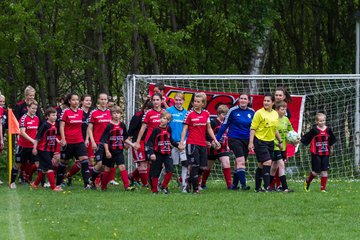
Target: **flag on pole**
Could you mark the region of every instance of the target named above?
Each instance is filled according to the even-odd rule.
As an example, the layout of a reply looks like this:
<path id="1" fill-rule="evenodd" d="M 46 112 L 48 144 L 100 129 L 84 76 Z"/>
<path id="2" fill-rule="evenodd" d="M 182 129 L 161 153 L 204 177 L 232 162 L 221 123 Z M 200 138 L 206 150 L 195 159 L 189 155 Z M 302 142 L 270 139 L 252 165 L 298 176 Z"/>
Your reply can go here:
<path id="1" fill-rule="evenodd" d="M 8 111 L 8 128 L 9 134 L 20 134 L 19 124 L 14 114 L 13 113 L 12 109 L 9 108 Z"/>
<path id="2" fill-rule="evenodd" d="M 11 177 L 13 152 L 12 141 L 12 134 L 20 134 L 20 131 L 19 124 L 16 118 L 13 113 L 12 109 L 9 108 L 8 111 L 8 153 L 8 157 L 9 175 L 9 185 L 11 182 Z"/>

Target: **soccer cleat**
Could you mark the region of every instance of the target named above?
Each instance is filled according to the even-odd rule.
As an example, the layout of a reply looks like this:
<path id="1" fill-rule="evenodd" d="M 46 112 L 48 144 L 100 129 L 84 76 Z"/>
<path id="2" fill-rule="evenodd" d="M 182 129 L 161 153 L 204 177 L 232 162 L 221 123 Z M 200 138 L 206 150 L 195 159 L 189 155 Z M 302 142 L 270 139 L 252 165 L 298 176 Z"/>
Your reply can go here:
<path id="1" fill-rule="evenodd" d="M 198 190 L 194 190 L 193 193 L 194 194 L 200 194 L 200 189 L 196 189 Z"/>
<path id="2" fill-rule="evenodd" d="M 163 193 L 166 194 L 170 194 L 170 192 L 168 188 L 162 188 Z"/>
<path id="3" fill-rule="evenodd" d="M 250 190 L 250 186 L 242 186 L 241 189 L 242 191 L 246 191 Z"/>
<path id="4" fill-rule="evenodd" d="M 182 193 L 188 193 L 187 188 L 187 186 L 183 186 L 182 189 Z"/>
<path id="5" fill-rule="evenodd" d="M 235 184 L 231 184 L 228 188 L 228 190 L 232 190 L 236 191 L 240 189 L 239 187 L 234 185 Z"/>
<path id="6" fill-rule="evenodd" d="M 202 187 L 201 185 L 199 189 L 202 190 L 206 190 L 207 188 L 207 186 L 206 185 L 202 185 Z"/>
<path id="7" fill-rule="evenodd" d="M 16 189 L 16 185 L 14 181 L 13 183 L 10 183 L 9 186 L 10 189 Z"/>
<path id="8" fill-rule="evenodd" d="M 52 188 L 52 191 L 59 192 L 64 190 L 60 187 L 56 186 L 53 190 Z"/>
<path id="9" fill-rule="evenodd" d="M 294 192 L 294 190 L 290 189 L 286 188 L 288 189 L 284 189 L 283 192 L 287 193 Z"/>
<path id="10" fill-rule="evenodd" d="M 119 185 L 119 183 L 114 180 L 111 180 L 109 183 L 109 184 L 114 185 Z"/>
<path id="11" fill-rule="evenodd" d="M 32 182 L 31 181 L 30 185 L 32 189 L 37 190 L 38 190 L 38 186 L 34 184 L 36 183 Z"/>
<path id="12" fill-rule="evenodd" d="M 93 187 L 93 185 L 89 184 L 87 184 L 84 188 L 84 190 L 94 190 Z M 95 189 L 96 191 L 96 186 Z"/>
<path id="13" fill-rule="evenodd" d="M 310 192 L 310 188 L 309 190 L 310 184 L 308 184 L 308 183 L 305 179 L 303 186 L 303 187 L 305 191 L 306 192 Z"/>
<path id="14" fill-rule="evenodd" d="M 321 190 L 322 193 L 327 193 L 329 192 L 325 189 Z"/>
<path id="15" fill-rule="evenodd" d="M 44 183 L 43 187 L 45 188 L 49 188 L 50 187 L 50 183 L 49 182 L 45 182 L 47 183 Z"/>
<path id="16" fill-rule="evenodd" d="M 4 182 L 0 180 L 0 185 L 4 184 L 2 183 Z"/>
<path id="17" fill-rule="evenodd" d="M 267 192 L 265 189 L 261 188 L 257 189 L 255 189 L 256 194 L 257 193 L 262 192 Z"/>
<path id="18" fill-rule="evenodd" d="M 67 177 L 66 180 L 66 184 L 67 186 L 71 186 L 72 184 L 72 177 Z"/>
<path id="19" fill-rule="evenodd" d="M 135 187 L 133 186 L 128 186 L 130 187 L 127 187 L 126 186 L 125 191 L 131 191 L 135 190 Z"/>

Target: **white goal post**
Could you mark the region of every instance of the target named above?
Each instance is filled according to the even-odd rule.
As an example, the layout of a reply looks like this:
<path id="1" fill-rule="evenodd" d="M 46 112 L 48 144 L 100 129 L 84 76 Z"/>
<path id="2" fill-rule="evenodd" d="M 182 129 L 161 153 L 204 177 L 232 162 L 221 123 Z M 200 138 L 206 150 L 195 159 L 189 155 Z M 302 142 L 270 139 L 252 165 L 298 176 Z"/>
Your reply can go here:
<path id="1" fill-rule="evenodd" d="M 128 75 L 123 86 L 126 109 L 126 123 L 128 124 L 131 118 L 140 107 L 148 94 L 150 85 L 159 82 L 164 82 L 168 96 L 175 91 L 195 92 L 204 91 L 214 96 L 221 95 L 232 97 L 241 92 L 249 92 L 252 96 L 261 95 L 275 90 L 279 86 L 284 87 L 293 97 L 302 97 L 304 101 L 290 103 L 289 106 L 300 109 L 299 124 L 299 132 L 305 133 L 313 126 L 315 114 L 321 111 L 327 115 L 327 125 L 331 126 L 338 141 L 335 145 L 330 161 L 331 168 L 329 174 L 331 178 L 353 179 L 359 170 L 360 143 L 359 136 L 360 132 L 359 127 L 359 75 L 350 75 Z M 286 166 L 288 178 L 297 179 L 303 178 L 311 169 L 309 148 L 301 145 L 295 155 L 289 159 Z M 256 163 L 254 156 L 250 156 L 247 165 L 247 174 L 253 178 Z M 217 164 L 214 171 L 213 178 L 222 178 L 222 173 L 219 164 Z M 133 167 L 132 156 L 128 153 L 128 167 L 130 171 Z"/>

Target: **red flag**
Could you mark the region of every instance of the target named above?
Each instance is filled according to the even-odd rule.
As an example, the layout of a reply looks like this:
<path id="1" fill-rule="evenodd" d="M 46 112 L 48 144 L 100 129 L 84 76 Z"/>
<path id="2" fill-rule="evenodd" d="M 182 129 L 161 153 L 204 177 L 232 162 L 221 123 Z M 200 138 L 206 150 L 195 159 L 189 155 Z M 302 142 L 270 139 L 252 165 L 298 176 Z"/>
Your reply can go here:
<path id="1" fill-rule="evenodd" d="M 20 134 L 19 124 L 16 118 L 13 113 L 12 109 L 9 108 L 8 111 L 8 130 L 9 134 Z"/>

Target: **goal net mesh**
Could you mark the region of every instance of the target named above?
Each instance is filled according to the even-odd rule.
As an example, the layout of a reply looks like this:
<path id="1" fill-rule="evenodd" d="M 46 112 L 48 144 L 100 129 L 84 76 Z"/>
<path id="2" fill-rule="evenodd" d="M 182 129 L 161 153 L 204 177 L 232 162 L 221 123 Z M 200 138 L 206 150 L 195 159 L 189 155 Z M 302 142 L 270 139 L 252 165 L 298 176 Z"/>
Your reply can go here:
<path id="1" fill-rule="evenodd" d="M 354 75 L 129 75 L 126 79 L 126 84 L 124 84 L 124 94 L 126 106 L 126 120 L 128 124 L 131 118 L 139 109 L 149 93 L 149 87 L 151 83 L 163 82 L 167 87 L 171 87 L 183 89 L 190 89 L 193 91 L 200 91 L 222 93 L 225 95 L 235 93 L 248 92 L 252 95 L 262 95 L 269 92 L 274 92 L 277 87 L 282 86 L 293 96 L 303 96 L 304 101 L 299 120 L 299 132 L 304 133 L 308 131 L 314 124 L 314 117 L 319 111 L 327 115 L 327 125 L 331 126 L 338 141 L 334 147 L 332 156 L 330 158 L 330 167 L 329 174 L 330 178 L 350 179 L 354 177 L 354 161 L 355 157 L 354 144 L 355 110 L 355 96 L 356 80 Z M 299 145 L 295 155 L 289 158 L 286 164 L 286 170 L 287 178 L 296 180 L 301 179 L 311 171 L 311 164 L 309 148 L 308 146 Z M 250 179 L 254 177 L 255 170 L 257 162 L 254 155 L 250 155 L 247 162 L 247 175 Z M 219 179 L 223 178 L 221 164 L 217 161 L 211 174 L 210 178 L 215 179 Z M 131 154 L 128 154 L 128 166 L 130 170 L 134 167 Z M 231 165 L 234 166 L 234 157 L 232 154 L 231 159 Z M 289 103 L 290 106 L 297 103 Z"/>

